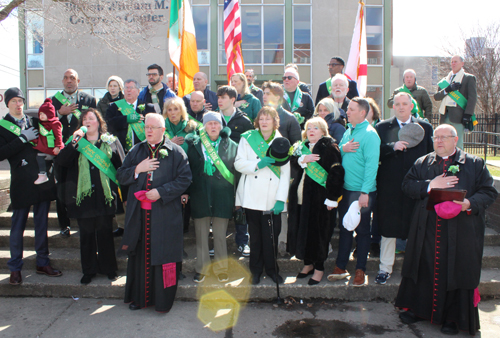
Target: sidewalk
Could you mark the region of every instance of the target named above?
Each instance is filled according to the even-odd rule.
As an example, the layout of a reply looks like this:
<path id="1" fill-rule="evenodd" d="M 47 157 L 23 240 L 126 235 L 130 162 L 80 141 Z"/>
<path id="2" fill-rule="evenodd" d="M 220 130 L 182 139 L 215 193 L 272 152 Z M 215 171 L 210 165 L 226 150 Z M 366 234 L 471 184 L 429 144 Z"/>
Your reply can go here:
<path id="1" fill-rule="evenodd" d="M 73 338 L 104 337 L 205 337 L 334 337 L 338 338 L 357 337 L 434 337 L 447 337 L 441 334 L 439 326 L 424 322 L 419 322 L 410 326 L 402 324 L 392 304 L 383 302 L 331 302 L 325 303 L 320 300 L 289 306 L 283 305 L 276 307 L 269 303 L 250 303 L 240 312 L 240 319 L 234 328 L 222 332 L 214 333 L 203 325 L 197 318 L 198 302 L 188 302 L 176 301 L 170 313 L 166 314 L 156 313 L 152 308 L 132 311 L 120 300 L 99 299 L 33 298 L 0 298 L 0 337 L 69 337 Z M 487 338 L 497 337 L 500 329 L 500 312 L 498 299 L 480 302 L 481 331 L 475 337 Z M 458 337 L 470 337 L 468 333 L 460 332 Z"/>

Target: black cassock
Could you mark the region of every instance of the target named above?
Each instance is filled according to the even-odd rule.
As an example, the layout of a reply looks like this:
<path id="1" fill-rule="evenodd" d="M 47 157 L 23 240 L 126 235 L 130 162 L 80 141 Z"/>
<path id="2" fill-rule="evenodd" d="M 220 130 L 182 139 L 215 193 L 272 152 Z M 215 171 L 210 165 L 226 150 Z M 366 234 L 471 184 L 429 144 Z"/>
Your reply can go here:
<path id="1" fill-rule="evenodd" d="M 125 303 L 133 302 L 142 308 L 155 305 L 156 311 L 163 312 L 168 312 L 172 307 L 176 293 L 177 287 L 177 277 L 180 272 L 181 262 L 158 265 L 151 265 L 151 214 L 152 210 L 147 210 L 141 209 L 141 237 L 134 252 L 129 253 L 127 269 L 127 278 L 125 290 Z M 153 174 L 148 173 L 143 190 L 151 190 L 154 171 Z M 160 144 L 153 149 L 150 146 L 150 153 L 149 158 L 159 157 L 155 150 L 159 150 Z"/>
<path id="2" fill-rule="evenodd" d="M 497 194 L 492 185 L 492 179 L 486 169 L 482 170 L 482 161 L 474 160 L 459 149 L 446 160 L 431 153 L 422 160 L 418 160 L 403 182 L 403 190 L 414 198 L 420 191 L 421 197 L 426 195 L 427 182 L 438 175 L 446 172 L 451 165 L 459 165 L 462 171 L 457 175 L 460 181 L 455 188 L 468 190 L 466 197 L 471 201 L 472 215 L 462 212 L 456 217 L 448 220 L 440 218 L 434 210 L 425 211 L 426 198 L 422 198 L 415 206 L 402 275 L 402 279 L 396 300 L 395 307 L 411 310 L 416 316 L 440 325 L 448 321 L 455 322 L 460 330 L 467 331 L 473 335 L 479 330 L 479 315 L 476 301 L 479 294 L 476 289 L 479 283 L 484 235 L 484 211 L 495 199 Z M 405 184 L 409 185 L 405 191 Z"/>

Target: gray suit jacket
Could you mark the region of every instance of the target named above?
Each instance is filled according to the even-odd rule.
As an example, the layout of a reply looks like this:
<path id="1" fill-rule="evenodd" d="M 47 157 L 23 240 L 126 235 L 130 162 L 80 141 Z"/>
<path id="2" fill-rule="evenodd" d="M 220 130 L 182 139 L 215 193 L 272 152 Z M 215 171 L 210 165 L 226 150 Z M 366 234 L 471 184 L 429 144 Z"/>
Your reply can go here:
<path id="1" fill-rule="evenodd" d="M 476 79 L 474 75 L 467 73 L 465 73 L 461 83 L 461 87 L 459 91 L 467 100 L 467 105 L 464 111 L 460 106 L 452 107 L 447 107 L 446 113 L 448 113 L 450 121 L 454 123 L 461 123 L 463 115 L 473 115 L 476 106 L 477 98 Z M 434 98 L 437 102 L 443 100 L 446 95 L 443 89 L 434 94 Z M 445 115 L 441 115 L 440 119 L 440 123 L 444 123 Z"/>

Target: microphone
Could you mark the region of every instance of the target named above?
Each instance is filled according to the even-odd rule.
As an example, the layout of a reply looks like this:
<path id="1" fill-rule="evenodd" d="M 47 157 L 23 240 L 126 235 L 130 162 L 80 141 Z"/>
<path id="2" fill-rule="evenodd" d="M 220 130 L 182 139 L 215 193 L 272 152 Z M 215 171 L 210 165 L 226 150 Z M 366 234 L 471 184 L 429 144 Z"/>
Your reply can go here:
<path id="1" fill-rule="evenodd" d="M 73 139 L 72 144 L 76 144 L 81 138 L 81 137 L 82 136 L 78 135 Z M 81 130 L 85 135 L 87 131 L 87 127 L 83 126 L 78 130 Z"/>

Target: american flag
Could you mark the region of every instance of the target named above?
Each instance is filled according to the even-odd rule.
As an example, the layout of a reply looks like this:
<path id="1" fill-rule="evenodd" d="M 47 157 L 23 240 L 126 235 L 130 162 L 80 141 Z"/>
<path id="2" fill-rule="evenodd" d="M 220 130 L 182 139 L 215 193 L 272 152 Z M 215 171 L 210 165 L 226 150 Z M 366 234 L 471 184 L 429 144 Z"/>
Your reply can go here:
<path id="1" fill-rule="evenodd" d="M 238 0 L 225 0 L 224 5 L 224 35 L 225 49 L 227 61 L 227 67 L 228 83 L 230 83 L 231 76 L 235 73 L 244 73 L 244 63 L 241 48 L 242 35 L 241 30 L 241 21 L 239 4 Z"/>

